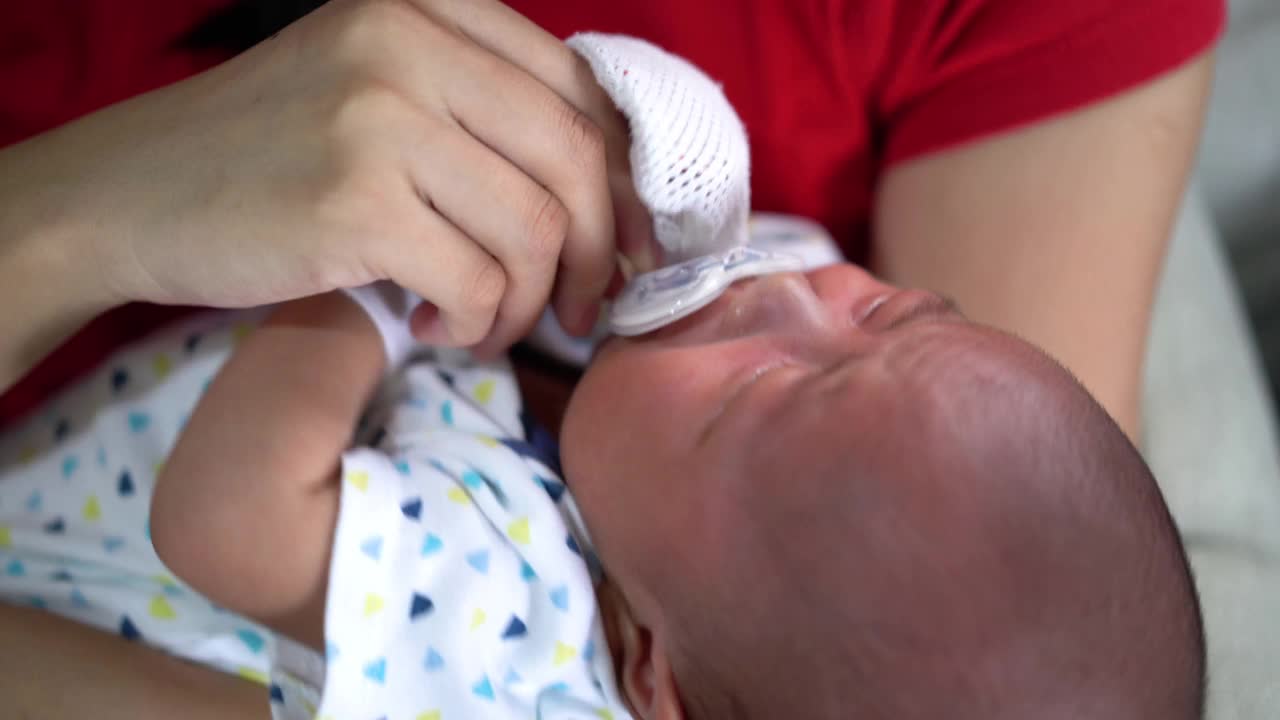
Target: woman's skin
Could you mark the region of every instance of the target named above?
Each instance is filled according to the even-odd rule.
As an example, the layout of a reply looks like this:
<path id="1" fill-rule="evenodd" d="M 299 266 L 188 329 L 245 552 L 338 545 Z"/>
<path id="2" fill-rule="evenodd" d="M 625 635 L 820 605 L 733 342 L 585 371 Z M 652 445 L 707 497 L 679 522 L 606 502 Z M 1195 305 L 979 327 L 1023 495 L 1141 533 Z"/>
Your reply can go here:
<path id="1" fill-rule="evenodd" d="M 626 177 L 626 129 L 581 62 L 560 43 L 494 0 L 335 0 L 276 37 L 206 74 L 119 105 L 0 152 L 0 285 L 8 311 L 0 314 L 0 389 L 7 387 L 90 317 L 129 300 L 231 307 L 271 303 L 389 277 L 439 306 L 416 314 L 413 328 L 424 340 L 500 351 L 524 333 L 550 297 L 566 327 L 584 330 L 613 273 L 614 247 L 643 261 L 649 226 Z M 930 288 L 953 298 L 971 319 L 1020 335 L 1047 350 L 1074 372 L 1133 438 L 1139 433 L 1138 398 L 1148 318 L 1166 241 L 1192 159 L 1211 71 L 1207 55 L 1171 73 L 1096 105 L 892 167 L 878 185 L 872 269 L 895 285 Z M 0 692 L 17 718 L 268 718 L 263 689 L 49 614 L 0 604 L 0 634 L 12 649 L 0 662 Z M 555 400 L 553 385 L 542 383 L 540 397 Z"/>

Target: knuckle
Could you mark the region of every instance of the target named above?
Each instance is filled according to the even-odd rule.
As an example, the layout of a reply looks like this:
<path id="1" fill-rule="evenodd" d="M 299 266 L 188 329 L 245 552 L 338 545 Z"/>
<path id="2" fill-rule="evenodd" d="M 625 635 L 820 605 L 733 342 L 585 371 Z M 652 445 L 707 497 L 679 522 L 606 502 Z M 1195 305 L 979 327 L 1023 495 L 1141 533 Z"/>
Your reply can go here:
<path id="1" fill-rule="evenodd" d="M 567 157 L 573 162 L 577 169 L 592 172 L 598 171 L 602 174 L 605 167 L 606 141 L 604 133 L 590 117 L 575 107 L 567 103 L 561 103 L 558 118 L 559 131 L 566 147 Z"/>
<path id="2" fill-rule="evenodd" d="M 498 307 L 506 291 L 507 280 L 506 275 L 501 265 L 491 257 L 486 257 L 470 269 L 462 290 L 462 299 L 464 313 L 487 318 L 495 315 Z M 474 338 L 475 342 L 481 338 Z"/>
<path id="3" fill-rule="evenodd" d="M 552 193 L 539 186 L 526 203 L 525 221 L 526 233 L 525 252 L 531 260 L 543 264 L 557 260 L 569 228 L 570 216 L 566 206 Z"/>

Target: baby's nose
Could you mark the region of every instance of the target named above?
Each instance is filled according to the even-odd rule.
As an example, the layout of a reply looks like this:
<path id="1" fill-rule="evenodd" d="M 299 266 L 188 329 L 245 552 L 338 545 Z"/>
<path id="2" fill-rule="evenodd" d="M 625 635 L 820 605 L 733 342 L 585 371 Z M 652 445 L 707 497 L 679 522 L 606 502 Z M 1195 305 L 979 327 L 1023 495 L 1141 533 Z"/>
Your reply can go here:
<path id="1" fill-rule="evenodd" d="M 743 335 L 761 333 L 810 333 L 825 326 L 829 321 L 825 306 L 804 274 L 797 273 L 778 273 L 741 281 L 731 289 L 735 296 L 729 309 L 726 324 L 734 334 Z"/>

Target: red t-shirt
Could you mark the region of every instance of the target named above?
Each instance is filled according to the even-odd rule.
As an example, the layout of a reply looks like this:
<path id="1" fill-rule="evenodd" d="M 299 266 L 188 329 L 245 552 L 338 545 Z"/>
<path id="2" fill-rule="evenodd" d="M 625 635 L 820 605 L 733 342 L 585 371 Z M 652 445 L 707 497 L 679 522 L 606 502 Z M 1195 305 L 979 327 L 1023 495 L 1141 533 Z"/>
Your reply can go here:
<path id="1" fill-rule="evenodd" d="M 875 182 L 895 162 L 1063 112 L 1131 87 L 1191 58 L 1211 45 L 1224 24 L 1223 0 L 1071 0 L 1057 3 L 1014 0 L 741 0 L 731 4 L 655 0 L 510 0 L 508 4 L 560 37 L 583 30 L 625 33 L 648 39 L 694 62 L 720 82 L 741 116 L 751 139 L 753 207 L 801 214 L 824 222 L 855 260 L 865 256 Z M 0 11 L 0 145 L 13 142 L 110 103 L 197 72 L 218 59 L 215 55 L 182 50 L 176 42 L 207 14 L 230 0 L 62 0 L 6 4 Z M 120 344 L 152 328 L 173 313 L 129 307 L 101 318 L 54 354 L 0 400 L 0 422 L 27 409 Z"/>

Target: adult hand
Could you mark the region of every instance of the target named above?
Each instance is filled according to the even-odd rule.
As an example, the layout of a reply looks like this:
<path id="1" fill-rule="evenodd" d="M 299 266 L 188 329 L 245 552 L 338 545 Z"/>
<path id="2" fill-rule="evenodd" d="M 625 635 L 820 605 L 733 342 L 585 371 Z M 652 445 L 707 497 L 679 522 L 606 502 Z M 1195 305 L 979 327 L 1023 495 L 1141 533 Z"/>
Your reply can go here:
<path id="1" fill-rule="evenodd" d="M 109 109 L 0 154 L 0 173 L 21 167 L 20 177 L 0 178 L 0 200 L 20 186 L 23 216 L 46 224 L 43 237 L 69 239 L 65 258 L 93 266 L 95 289 L 113 302 L 130 300 L 227 306 L 264 304 L 383 279 L 396 281 L 431 302 L 415 315 L 414 328 L 425 341 L 500 350 L 527 332 L 552 295 L 557 315 L 569 331 L 586 332 L 615 269 L 615 253 L 649 243 L 649 220 L 635 196 L 626 165 L 628 128 L 583 61 L 555 38 L 495 0 L 335 0 L 257 47 L 200 76 Z"/>

